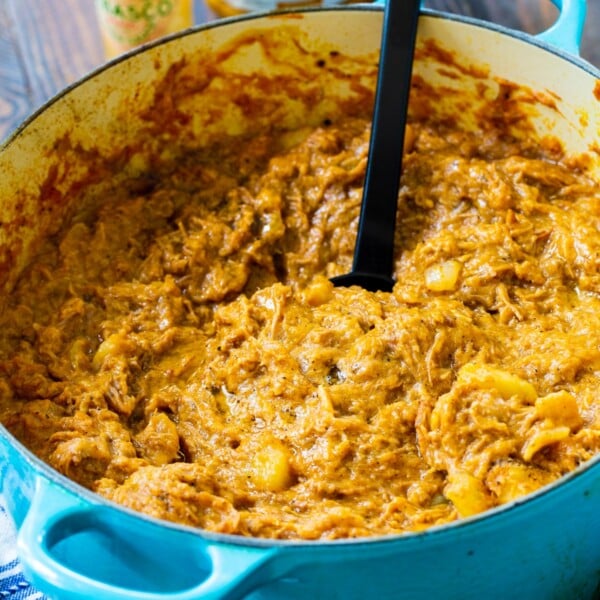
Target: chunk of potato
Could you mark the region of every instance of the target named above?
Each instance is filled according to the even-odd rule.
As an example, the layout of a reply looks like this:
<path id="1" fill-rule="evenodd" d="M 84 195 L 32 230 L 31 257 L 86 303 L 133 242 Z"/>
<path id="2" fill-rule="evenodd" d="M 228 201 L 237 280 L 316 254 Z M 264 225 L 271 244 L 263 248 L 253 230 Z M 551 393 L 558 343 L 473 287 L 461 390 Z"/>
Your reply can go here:
<path id="1" fill-rule="evenodd" d="M 532 403 L 536 401 L 537 395 L 535 388 L 532 384 L 516 375 L 495 367 L 483 364 L 468 363 L 459 371 L 458 378 L 460 382 L 467 384 L 479 389 L 494 389 L 498 391 L 502 398 L 506 399 L 515 396 Z"/>
<path id="2" fill-rule="evenodd" d="M 490 495 L 484 483 L 466 471 L 456 470 L 448 474 L 448 482 L 444 489 L 444 496 L 453 503 L 461 517 L 466 517 L 480 513 L 492 507 L 493 503 Z"/>
<path id="3" fill-rule="evenodd" d="M 317 276 L 309 286 L 303 291 L 303 300 L 310 306 L 316 307 L 325 303 L 331 299 L 333 291 L 333 285 L 331 281 L 325 277 Z"/>
<path id="4" fill-rule="evenodd" d="M 109 356 L 122 355 L 130 356 L 135 348 L 134 343 L 128 339 L 125 332 L 119 332 L 110 335 L 102 342 L 96 351 L 92 360 L 92 366 L 98 371 Z"/>
<path id="5" fill-rule="evenodd" d="M 452 291 L 456 289 L 461 270 L 461 263 L 455 260 L 449 260 L 429 267 L 425 272 L 425 284 L 428 289 L 435 292 Z"/>
<path id="6" fill-rule="evenodd" d="M 276 492 L 288 488 L 292 481 L 292 471 L 290 463 L 291 453 L 282 443 L 274 441 L 265 446 L 254 455 L 251 466 L 251 480 L 259 490 Z"/>
<path id="7" fill-rule="evenodd" d="M 504 503 L 512 501 L 532 492 L 549 483 L 554 479 L 552 474 L 539 468 L 519 463 L 511 463 L 506 462 L 492 466 L 486 478 L 486 482 L 491 491 L 496 495 L 500 503 Z"/>
<path id="8" fill-rule="evenodd" d="M 547 420 L 533 427 L 530 434 L 521 449 L 521 455 L 525 461 L 531 461 L 534 455 L 546 446 L 559 442 L 567 438 L 571 433 L 569 427 L 565 426 L 552 427 L 547 425 Z"/>
<path id="9" fill-rule="evenodd" d="M 541 419 L 546 419 L 553 424 L 566 426 L 573 430 L 581 426 L 582 420 L 576 400 L 571 394 L 564 390 L 551 393 L 536 400 L 535 407 L 537 416 Z"/>

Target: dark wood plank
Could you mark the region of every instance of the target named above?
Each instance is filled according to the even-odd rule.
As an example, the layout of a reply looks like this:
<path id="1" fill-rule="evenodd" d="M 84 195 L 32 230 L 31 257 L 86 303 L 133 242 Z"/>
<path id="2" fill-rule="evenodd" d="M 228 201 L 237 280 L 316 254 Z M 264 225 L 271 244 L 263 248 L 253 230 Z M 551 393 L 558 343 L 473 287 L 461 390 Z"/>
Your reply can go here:
<path id="1" fill-rule="evenodd" d="M 102 50 L 92 2 L 77 0 L 46 0 L 42 3 L 37 0 L 7 0 L 15 18 L 17 41 L 32 90 L 32 100 L 35 105 L 40 105 L 62 88 L 71 83 L 102 62 Z"/>
<path id="2" fill-rule="evenodd" d="M 558 11 L 550 0 L 425 0 L 425 6 L 430 8 L 473 17 L 532 34 L 540 33 L 552 25 L 558 16 Z M 592 64 L 600 68 L 600 38 L 597 33 L 600 29 L 600 2 L 596 0 L 587 0 L 587 16 L 582 43 L 581 56 Z"/>
<path id="3" fill-rule="evenodd" d="M 18 47 L 15 37 L 14 22 L 5 4 L 0 2 L 0 142 L 3 137 L 3 132 L 7 131 L 24 119 L 30 110 L 31 102 L 31 89 L 27 80 L 23 64 L 19 55 Z"/>
<path id="4" fill-rule="evenodd" d="M 557 15 L 557 9 L 547 0 L 512 0 L 508 2 L 501 2 L 489 0 L 478 1 L 474 0 L 426 0 L 425 6 L 439 10 L 465 15 L 478 19 L 498 24 L 529 33 L 539 33 L 552 24 Z"/>
<path id="5" fill-rule="evenodd" d="M 588 5 L 586 26 L 584 32 L 582 50 L 582 56 L 588 60 L 597 67 L 600 68 L 600 2 L 597 0 L 588 0 Z"/>

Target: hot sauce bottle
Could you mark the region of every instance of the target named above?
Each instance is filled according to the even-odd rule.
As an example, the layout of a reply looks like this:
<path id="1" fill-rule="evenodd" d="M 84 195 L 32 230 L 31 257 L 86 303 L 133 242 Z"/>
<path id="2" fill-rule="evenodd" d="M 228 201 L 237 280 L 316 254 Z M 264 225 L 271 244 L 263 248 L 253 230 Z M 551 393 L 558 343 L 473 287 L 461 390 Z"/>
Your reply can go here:
<path id="1" fill-rule="evenodd" d="M 95 0 L 97 15 L 106 57 L 111 58 L 139 45 L 188 27 L 193 24 L 193 0 Z"/>
<path id="2" fill-rule="evenodd" d="M 371 0 L 205 0 L 207 6 L 219 17 L 226 17 L 233 16 L 250 12 L 263 11 L 273 11 L 311 6 L 333 6 Z"/>

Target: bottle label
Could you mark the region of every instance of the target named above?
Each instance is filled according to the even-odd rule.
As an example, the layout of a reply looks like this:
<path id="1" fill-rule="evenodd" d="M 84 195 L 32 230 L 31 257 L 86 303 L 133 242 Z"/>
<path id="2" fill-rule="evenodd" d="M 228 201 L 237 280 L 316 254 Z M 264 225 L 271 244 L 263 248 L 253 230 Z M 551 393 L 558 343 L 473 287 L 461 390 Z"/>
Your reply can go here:
<path id="1" fill-rule="evenodd" d="M 229 0 L 229 4 L 236 9 L 242 11 L 265 11 L 295 6 L 295 5 L 300 6 L 306 5 L 312 3 L 305 0 Z"/>
<path id="2" fill-rule="evenodd" d="M 192 25 L 193 19 L 192 0 L 96 0 L 96 12 L 106 53 L 110 57 L 142 44 Z"/>
<path id="3" fill-rule="evenodd" d="M 191 25 L 192 17 L 191 0 L 96 0 L 96 8 L 100 26 L 105 45 L 112 46 L 117 50 L 125 50 L 175 31 L 183 27 Z"/>

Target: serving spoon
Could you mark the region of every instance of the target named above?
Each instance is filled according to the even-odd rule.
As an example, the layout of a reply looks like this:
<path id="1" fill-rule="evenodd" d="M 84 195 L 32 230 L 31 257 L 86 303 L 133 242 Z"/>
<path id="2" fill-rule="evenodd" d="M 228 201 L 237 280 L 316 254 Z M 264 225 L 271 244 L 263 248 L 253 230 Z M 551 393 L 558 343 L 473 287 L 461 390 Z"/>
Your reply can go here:
<path id="1" fill-rule="evenodd" d="M 391 291 L 393 287 L 394 239 L 406 122 L 419 13 L 421 0 L 387 0 L 385 7 L 377 85 L 366 174 L 351 273 L 331 278 L 335 286 L 348 286 L 357 285 L 371 291 Z"/>

